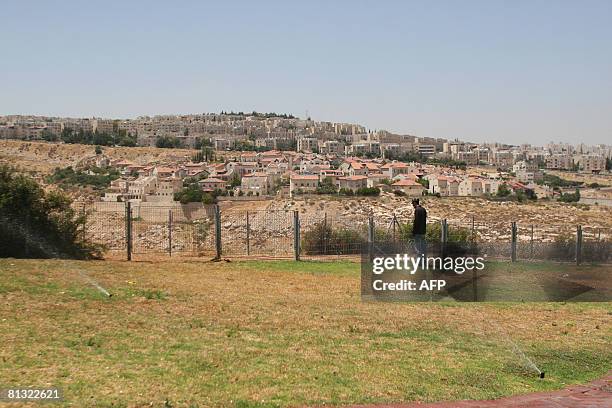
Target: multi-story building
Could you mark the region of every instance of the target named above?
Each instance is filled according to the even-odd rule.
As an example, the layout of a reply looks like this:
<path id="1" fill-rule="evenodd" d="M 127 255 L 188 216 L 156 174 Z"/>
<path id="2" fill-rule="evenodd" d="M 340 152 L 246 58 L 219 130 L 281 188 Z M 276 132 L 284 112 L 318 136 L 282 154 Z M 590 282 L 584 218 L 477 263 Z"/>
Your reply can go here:
<path id="1" fill-rule="evenodd" d="M 597 173 L 601 172 L 605 170 L 606 160 L 603 156 L 588 154 L 586 155 L 580 155 L 577 160 L 580 170 L 585 172 L 592 173 Z"/>
<path id="2" fill-rule="evenodd" d="M 545 158 L 545 164 L 547 169 L 568 170 L 572 169 L 573 163 L 572 156 L 569 154 L 553 154 Z"/>

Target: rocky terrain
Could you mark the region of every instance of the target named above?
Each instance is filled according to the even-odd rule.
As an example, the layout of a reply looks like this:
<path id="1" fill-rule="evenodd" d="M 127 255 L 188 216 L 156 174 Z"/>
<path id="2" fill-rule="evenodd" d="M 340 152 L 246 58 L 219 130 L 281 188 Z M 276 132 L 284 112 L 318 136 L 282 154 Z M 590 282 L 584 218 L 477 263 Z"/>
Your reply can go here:
<path id="1" fill-rule="evenodd" d="M 95 146 L 78 144 L 62 144 L 32 141 L 28 142 L 16 140 L 0 140 L 0 162 L 9 164 L 17 168 L 35 175 L 43 176 L 52 173 L 56 167 L 76 166 L 86 159 L 95 156 Z M 166 149 L 150 147 L 102 147 L 104 154 L 113 159 L 127 160 L 137 164 L 158 163 L 162 164 L 173 163 L 188 160 L 195 151 L 187 149 Z"/>

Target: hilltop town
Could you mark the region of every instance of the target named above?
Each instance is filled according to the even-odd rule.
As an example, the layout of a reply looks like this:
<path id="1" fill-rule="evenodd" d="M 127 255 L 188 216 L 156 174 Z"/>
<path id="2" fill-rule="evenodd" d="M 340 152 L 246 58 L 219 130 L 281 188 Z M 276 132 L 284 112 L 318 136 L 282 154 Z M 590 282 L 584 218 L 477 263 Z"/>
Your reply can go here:
<path id="1" fill-rule="evenodd" d="M 304 194 L 351 196 L 378 196 L 382 191 L 408 197 L 438 196 L 514 198 L 518 200 L 559 199 L 564 202 L 611 203 L 610 163 L 612 147 L 604 145 L 591 146 L 554 143 L 543 146 L 478 143 L 396 134 L 383 130 L 373 131 L 356 124 L 323 122 L 297 118 L 287 114 L 222 112 L 217 114 L 141 117 L 131 120 L 61 118 L 13 115 L 0 117 L 0 138 L 33 142 L 44 141 L 55 147 L 47 152 L 50 160 L 60 146 L 93 145 L 89 150 L 68 164 L 60 160 L 45 173 L 55 173 L 45 181 L 67 183 L 74 179 L 83 187 L 90 180 L 105 179 L 97 184 L 97 200 L 169 203 L 178 201 L 211 203 L 220 198 L 240 200 L 271 197 L 293 197 Z M 31 150 L 23 145 L 11 145 L 7 140 L 3 148 L 6 162 Z M 30 164 L 36 168 L 35 152 Z M 131 149 L 138 153 L 125 155 Z"/>

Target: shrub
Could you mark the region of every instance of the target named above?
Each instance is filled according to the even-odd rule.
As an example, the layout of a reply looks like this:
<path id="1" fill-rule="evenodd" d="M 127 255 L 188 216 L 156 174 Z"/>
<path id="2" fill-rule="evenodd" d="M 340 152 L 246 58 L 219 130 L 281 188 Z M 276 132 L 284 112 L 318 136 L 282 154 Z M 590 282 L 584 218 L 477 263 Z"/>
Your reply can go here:
<path id="1" fill-rule="evenodd" d="M 87 259 L 100 257 L 101 247 L 90 243 L 83 238 L 82 230 L 86 220 L 84 215 L 78 216 L 71 206 L 71 200 L 65 195 L 56 191 L 46 192 L 32 179 L 26 176 L 17 174 L 14 170 L 6 166 L 0 166 L 0 257 L 35 258 L 66 258 Z"/>
<path id="2" fill-rule="evenodd" d="M 89 168 L 87 172 L 85 172 L 80 170 L 76 171 L 71 167 L 64 168 L 55 168 L 54 172 L 49 176 L 47 176 L 46 181 L 51 184 L 57 184 L 64 189 L 73 186 L 92 187 L 97 190 L 103 189 L 109 186 L 111 182 L 120 176 L 119 171 L 113 168 L 103 169 L 95 167 Z"/>
<path id="3" fill-rule="evenodd" d="M 367 243 L 367 235 L 365 232 L 346 228 L 334 228 L 329 224 L 325 222 L 320 222 L 311 229 L 304 232 L 302 239 L 301 246 L 305 253 L 313 255 L 334 254 L 355 254 L 360 253 L 362 249 Z"/>
<path id="4" fill-rule="evenodd" d="M 360 188 L 356 191 L 355 195 L 370 196 L 378 196 L 380 193 L 380 189 L 376 187 L 363 187 L 365 188 Z"/>

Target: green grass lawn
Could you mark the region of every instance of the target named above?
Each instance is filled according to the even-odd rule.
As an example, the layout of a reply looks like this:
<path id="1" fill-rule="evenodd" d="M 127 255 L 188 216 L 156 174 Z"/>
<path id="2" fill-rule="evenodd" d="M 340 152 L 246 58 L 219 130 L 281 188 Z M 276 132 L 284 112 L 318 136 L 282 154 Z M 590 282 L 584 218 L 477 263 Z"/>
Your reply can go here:
<path id="1" fill-rule="evenodd" d="M 138 407 L 143 406 L 214 406 L 263 407 L 496 398 L 521 393 L 562 388 L 568 384 L 587 382 L 603 375 L 611 368 L 612 354 L 610 350 L 612 305 L 608 303 L 395 303 L 361 302 L 359 264 L 348 262 L 247 261 L 210 263 L 173 261 L 164 263 L 1 259 L 0 272 L 0 386 L 57 386 L 63 388 L 66 406 Z M 542 381 L 514 354 L 505 333 L 547 374 Z M 544 264 L 499 264 L 495 268 L 530 268 L 535 273 L 553 268 L 560 271 L 573 267 Z M 111 298 L 105 297 L 82 276 L 84 272 L 113 294 Z"/>

